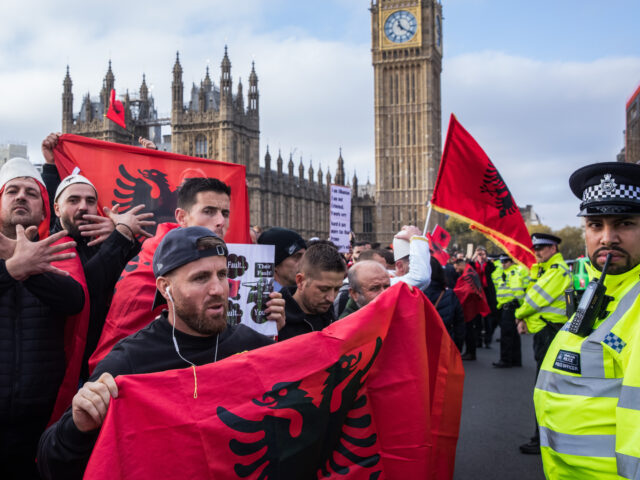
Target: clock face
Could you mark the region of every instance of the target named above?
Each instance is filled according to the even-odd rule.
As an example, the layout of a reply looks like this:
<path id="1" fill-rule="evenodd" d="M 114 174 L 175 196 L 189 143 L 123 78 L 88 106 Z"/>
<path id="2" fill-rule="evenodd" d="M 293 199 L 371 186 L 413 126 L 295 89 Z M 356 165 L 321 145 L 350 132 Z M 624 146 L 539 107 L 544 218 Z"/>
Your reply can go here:
<path id="1" fill-rule="evenodd" d="M 411 12 L 404 10 L 398 10 L 391 14 L 384 23 L 384 33 L 389 40 L 395 43 L 403 43 L 412 39 L 417 31 L 417 21 L 415 17 Z"/>

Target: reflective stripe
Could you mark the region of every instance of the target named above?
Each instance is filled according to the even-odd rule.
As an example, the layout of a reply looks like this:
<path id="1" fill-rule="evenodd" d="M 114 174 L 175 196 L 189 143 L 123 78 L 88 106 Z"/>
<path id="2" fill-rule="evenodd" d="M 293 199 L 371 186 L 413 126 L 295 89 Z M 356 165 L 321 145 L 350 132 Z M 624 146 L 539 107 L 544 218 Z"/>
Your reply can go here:
<path id="1" fill-rule="evenodd" d="M 617 471 L 618 475 L 624 478 L 635 480 L 640 480 L 640 459 L 636 457 L 627 455 L 617 452 L 616 451 Z"/>
<path id="2" fill-rule="evenodd" d="M 509 294 L 497 294 L 497 297 L 510 297 L 513 295 Z"/>
<path id="3" fill-rule="evenodd" d="M 574 435 L 556 432 L 545 427 L 539 426 L 541 447 L 549 447 L 556 452 L 563 454 L 587 457 L 614 457 L 615 453 L 615 435 Z"/>
<path id="4" fill-rule="evenodd" d="M 510 289 L 513 291 L 520 291 L 524 292 L 525 290 L 524 288 L 518 287 L 514 287 Z"/>
<path id="5" fill-rule="evenodd" d="M 583 376 L 596 377 L 604 377 L 605 373 L 603 353 L 603 347 L 601 343 L 617 323 L 626 313 L 629 310 L 640 294 L 640 281 L 621 298 L 614 312 L 582 342 L 581 351 L 581 373 Z"/>
<path id="6" fill-rule="evenodd" d="M 526 294 L 524 300 L 524 301 L 532 307 L 536 311 L 540 309 L 540 306 L 533 300 L 531 298 L 528 294 Z"/>
<path id="7" fill-rule="evenodd" d="M 531 288 L 535 291 L 546 300 L 550 304 L 554 302 L 554 298 L 552 297 L 537 284 L 536 284 Z"/>
<path id="8" fill-rule="evenodd" d="M 637 410 L 640 410 L 640 387 L 636 387 L 625 385 L 623 385 L 621 390 L 620 397 L 618 404 L 618 407 Z"/>
<path id="9" fill-rule="evenodd" d="M 560 315 L 566 315 L 566 310 L 561 308 L 557 308 L 549 306 L 548 306 L 541 308 L 538 313 L 552 313 Z"/>
<path id="10" fill-rule="evenodd" d="M 559 394 L 606 398 L 618 398 L 622 382 L 622 378 L 589 378 L 565 375 L 545 370 L 540 370 L 536 386 L 537 389 Z"/>

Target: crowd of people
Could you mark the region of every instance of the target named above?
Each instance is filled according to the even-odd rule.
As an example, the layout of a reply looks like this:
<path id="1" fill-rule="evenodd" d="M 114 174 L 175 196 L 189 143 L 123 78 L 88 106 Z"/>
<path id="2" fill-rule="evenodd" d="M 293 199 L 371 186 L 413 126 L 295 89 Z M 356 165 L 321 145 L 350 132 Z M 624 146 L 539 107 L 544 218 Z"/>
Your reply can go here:
<path id="1" fill-rule="evenodd" d="M 264 315 L 277 326 L 277 338 L 264 337 L 242 324 L 230 325 L 227 320 L 229 289 L 225 236 L 231 215 L 229 187 L 215 178 L 189 178 L 180 186 L 174 223 L 158 225 L 155 236 L 146 231 L 156 223 L 142 204 L 121 213 L 117 205 L 98 214 L 98 194 L 90 179 L 76 173 L 60 180 L 52 154 L 59 136 L 52 134 L 41 144 L 45 161 L 42 176 L 27 159 L 13 158 L 0 169 L 0 363 L 2 396 L 0 400 L 0 477 L 5 478 L 81 479 L 112 397 L 118 397 L 117 376 L 200 366 L 239 353 L 322 329 L 369 304 L 399 281 L 425 292 L 465 361 L 475 361 L 477 348 L 490 348 L 500 326 L 498 369 L 522 366 L 520 335 L 533 334 L 537 381 L 535 396 L 537 420 L 531 442 L 519 447 L 523 453 L 542 454 L 546 473 L 551 478 L 640 478 L 640 330 L 637 325 L 640 312 L 640 165 L 599 164 L 581 169 L 571 178 L 571 188 L 582 201 L 580 215 L 585 217 L 585 236 L 593 285 L 603 283 L 607 294 L 589 288 L 571 323 L 577 300 L 565 296 L 571 285 L 571 273 L 558 248 L 562 239 L 545 233 L 531 235 L 537 262 L 529 270 L 504 253 L 491 259 L 485 247 L 477 246 L 471 259 L 461 252 L 452 252 L 445 266 L 431 256 L 428 240 L 416 226 L 404 226 L 386 246 L 356 240 L 348 253 L 341 253 L 329 240 L 304 239 L 286 226 L 250 229 L 256 244 L 274 245 L 274 286 Z M 70 360 L 72 337 L 68 333 L 69 325 L 84 325 L 85 336 L 82 350 Z M 133 258 L 149 258 L 150 269 L 131 272 L 125 268 Z M 70 371 L 76 371 L 72 392 L 65 397 L 64 386 Z M 130 320 L 105 334 L 126 313 L 137 312 Z M 577 318 L 591 325 L 580 331 Z"/>

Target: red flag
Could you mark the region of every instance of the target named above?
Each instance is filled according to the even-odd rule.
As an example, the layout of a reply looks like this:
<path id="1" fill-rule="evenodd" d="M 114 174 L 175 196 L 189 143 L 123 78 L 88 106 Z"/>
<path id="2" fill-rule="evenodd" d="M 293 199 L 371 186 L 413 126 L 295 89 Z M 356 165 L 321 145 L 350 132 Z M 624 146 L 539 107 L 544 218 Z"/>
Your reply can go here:
<path id="1" fill-rule="evenodd" d="M 427 233 L 426 236 L 430 248 L 431 254 L 442 266 L 446 265 L 449 259 L 449 255 L 442 247 L 432 236 L 432 234 Z"/>
<path id="2" fill-rule="evenodd" d="M 111 89 L 110 97 L 110 101 L 108 109 L 106 116 L 108 118 L 120 126 L 126 129 L 125 117 L 125 113 L 124 108 L 122 102 L 115 98 L 116 94 L 115 89 Z"/>
<path id="3" fill-rule="evenodd" d="M 57 421 L 64 412 L 71 404 L 73 397 L 77 393 L 83 356 L 86 344 L 86 338 L 89 325 L 90 301 L 84 271 L 80 259 L 76 254 L 74 258 L 51 263 L 56 267 L 68 272 L 73 279 L 80 283 L 83 289 L 85 301 L 82 311 L 66 319 L 64 332 L 66 369 L 62 383 L 59 389 L 53 411 L 49 421 L 49 425 Z M 72 237 L 65 237 L 55 243 L 57 244 L 72 241 Z M 75 252 L 74 248 L 65 250 L 61 253 Z"/>
<path id="4" fill-rule="evenodd" d="M 190 369 L 118 377 L 119 396 L 112 401 L 84 477 L 93 479 L 220 478 L 313 478 L 327 476 L 349 479 L 452 479 L 460 416 L 464 372 L 460 357 L 436 312 L 421 292 L 401 283 L 379 296 L 374 302 L 324 330 L 230 357 L 220 362 L 195 368 L 199 394 L 194 398 L 194 371 Z"/>
<path id="5" fill-rule="evenodd" d="M 503 179 L 487 155 L 473 138 L 458 122 L 452 114 L 441 162 L 431 203 L 435 209 L 443 213 L 454 216 L 469 223 L 502 247 L 517 261 L 529 267 L 536 261 L 533 253 L 531 240 L 524 221 L 515 201 Z"/>
<path id="6" fill-rule="evenodd" d="M 118 341 L 132 334 L 148 325 L 167 306 L 161 305 L 151 310 L 156 289 L 155 277 L 152 268 L 153 256 L 157 247 L 166 234 L 179 225 L 174 223 L 163 223 L 158 226 L 155 236 L 146 240 L 143 244 L 140 253 L 126 265 L 121 277 L 116 284 L 112 301 L 97 347 L 89 360 L 89 371 L 93 372 L 95 367 L 111 350 Z M 135 291 L 135 295 L 130 294 Z"/>
<path id="7" fill-rule="evenodd" d="M 76 166 L 80 169 L 80 173 L 92 181 L 98 192 L 99 208 L 119 203 L 123 212 L 138 204 L 145 204 L 145 211 L 154 211 L 156 223 L 175 222 L 174 214 L 177 200 L 177 188 L 185 178 L 202 177 L 216 177 L 231 188 L 231 199 L 230 203 L 231 217 L 225 240 L 230 243 L 250 243 L 249 230 L 249 214 L 248 197 L 245 176 L 245 166 L 241 165 L 192 157 L 97 140 L 74 135 L 65 134 L 61 136 L 54 151 L 54 156 L 61 179 L 68 176 Z"/>
<path id="8" fill-rule="evenodd" d="M 462 305 L 465 321 L 469 322 L 477 315 L 485 316 L 491 313 L 485 294 L 483 290 L 481 280 L 478 274 L 472 266 L 467 264 L 463 273 L 457 280 L 454 292 Z"/>
<path id="9" fill-rule="evenodd" d="M 438 224 L 433 229 L 432 236 L 443 249 L 447 247 L 450 242 L 451 236 L 448 231 L 447 231 L 442 227 Z"/>

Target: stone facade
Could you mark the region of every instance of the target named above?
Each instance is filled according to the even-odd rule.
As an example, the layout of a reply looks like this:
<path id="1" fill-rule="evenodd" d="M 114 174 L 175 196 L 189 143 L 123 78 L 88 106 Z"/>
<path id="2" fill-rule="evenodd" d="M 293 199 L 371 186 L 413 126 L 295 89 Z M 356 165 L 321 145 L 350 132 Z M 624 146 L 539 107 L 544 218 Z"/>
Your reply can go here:
<path id="1" fill-rule="evenodd" d="M 431 198 L 441 158 L 441 93 L 440 80 L 442 65 L 442 5 L 436 0 L 372 0 L 370 5 L 372 26 L 372 61 L 374 69 L 376 192 L 376 233 L 378 241 L 385 242 L 405 224 L 424 225 L 427 214 L 427 203 Z M 431 227 L 436 223 L 443 224 L 443 219 L 434 212 L 431 217 Z"/>
<path id="2" fill-rule="evenodd" d="M 626 104 L 626 123 L 625 138 L 624 161 L 631 163 L 640 163 L 640 85 Z"/>
<path id="3" fill-rule="evenodd" d="M 300 159 L 296 174 L 292 156 L 284 173 L 282 157 L 279 153 L 276 163 L 276 171 L 272 170 L 270 152 L 265 155 L 264 166 L 260 166 L 259 149 L 259 101 L 258 78 L 253 64 L 250 75 L 246 107 L 244 101 L 243 85 L 239 82 L 234 95 L 231 73 L 231 63 L 225 46 L 219 84 L 213 83 L 208 68 L 199 86 L 192 85 L 188 104 L 184 99 L 183 71 L 178 54 L 173 69 L 171 118 L 158 118 L 153 97 L 149 94 L 144 77 L 138 94 L 131 98 L 127 92 L 124 99 L 126 130 L 104 117 L 108 107 L 110 90 L 116 85 L 110 61 L 99 98 L 92 100 L 89 94 L 84 97 L 79 115 L 73 115 L 72 83 L 68 68 L 63 84 L 63 102 L 62 131 L 104 140 L 133 145 L 139 136 L 150 138 L 158 145 L 170 145 L 171 152 L 245 165 L 249 198 L 251 222 L 264 228 L 282 226 L 296 230 L 306 238 L 314 237 L 327 238 L 329 228 L 329 188 L 333 178 L 328 170 L 325 176 L 320 168 L 316 176 L 311 164 L 305 175 L 305 167 Z M 370 185 L 359 194 L 357 176 L 345 184 L 344 162 L 341 151 L 337 161 L 335 184 L 352 186 L 352 229 L 358 239 L 373 240 L 375 233 L 374 211 L 375 203 Z M 161 125 L 171 125 L 171 139 L 161 137 Z"/>

